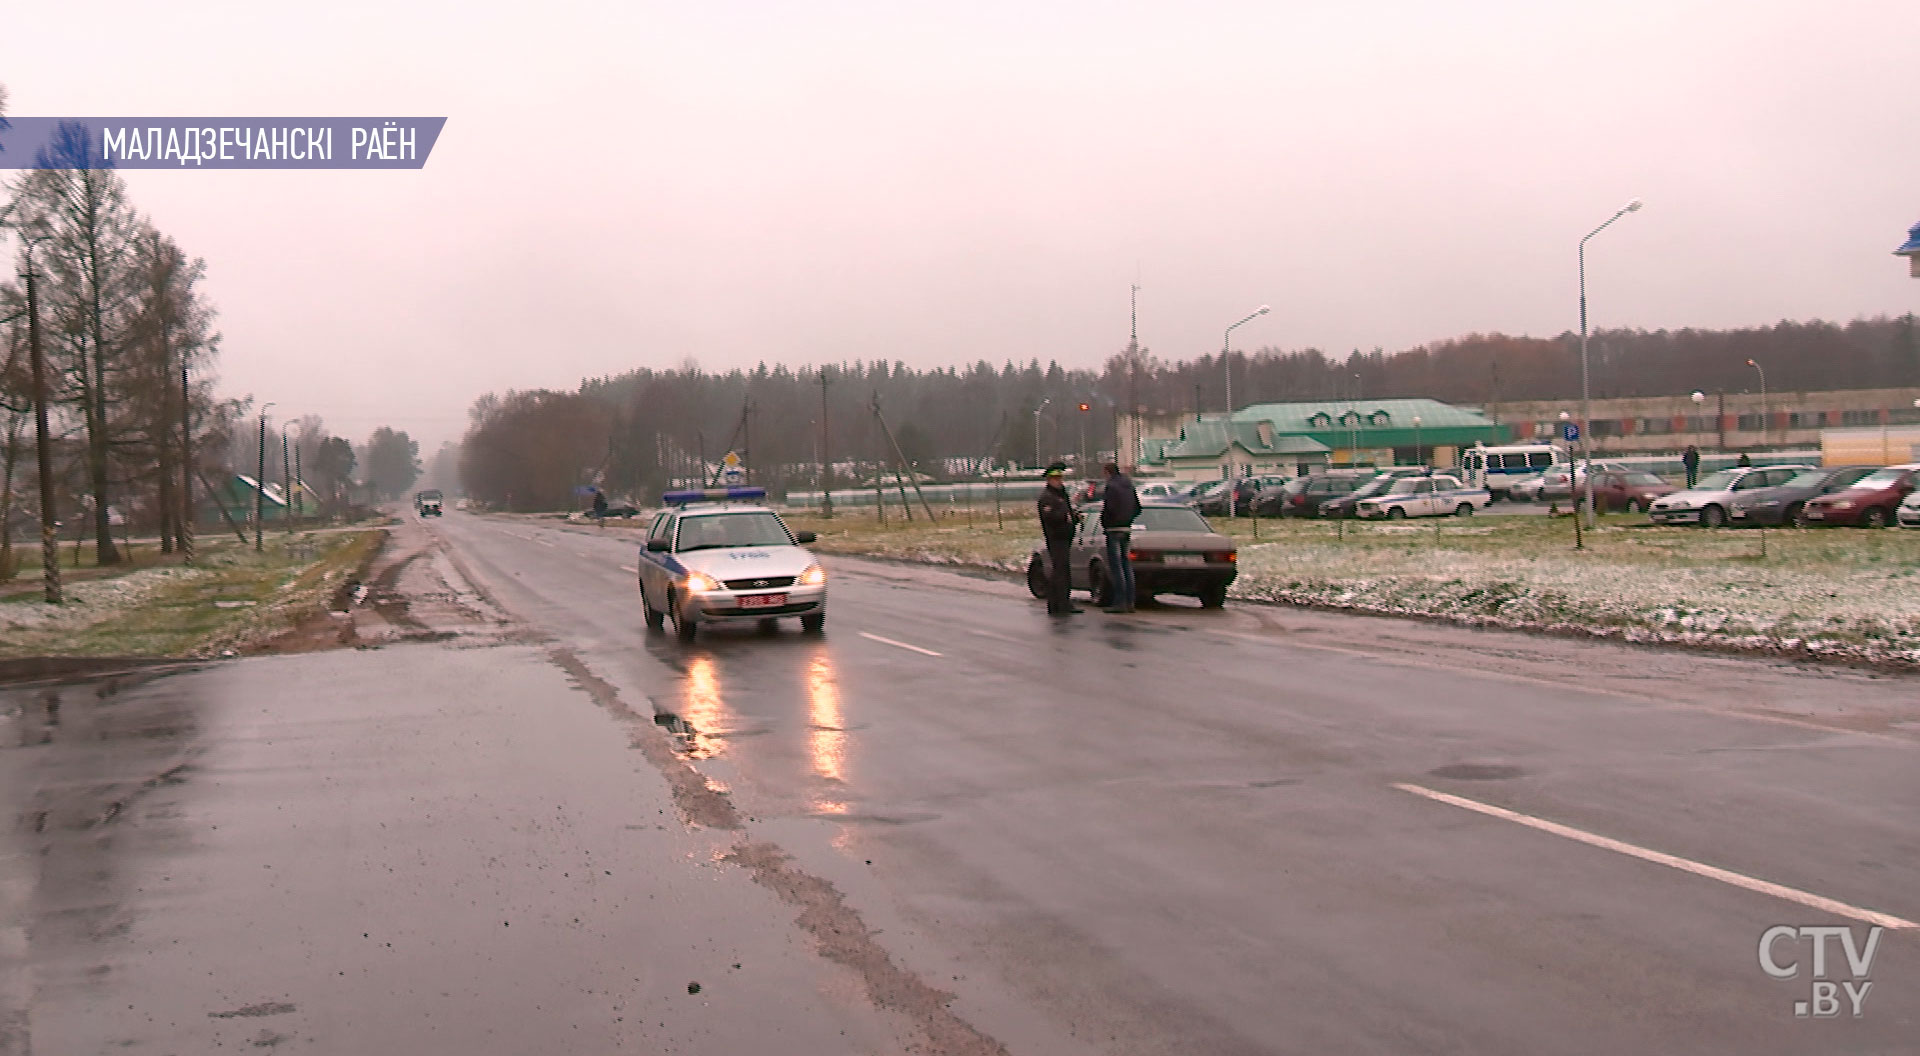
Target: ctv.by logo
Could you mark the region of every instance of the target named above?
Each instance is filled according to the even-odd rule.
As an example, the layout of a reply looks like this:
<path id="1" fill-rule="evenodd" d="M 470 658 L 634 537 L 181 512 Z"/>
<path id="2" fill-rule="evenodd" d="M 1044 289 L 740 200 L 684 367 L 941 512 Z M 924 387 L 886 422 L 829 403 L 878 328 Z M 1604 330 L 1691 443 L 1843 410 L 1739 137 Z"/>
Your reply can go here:
<path id="1" fill-rule="evenodd" d="M 1770 927 L 1760 937 L 1758 955 L 1762 970 L 1775 979 L 1793 979 L 1799 975 L 1800 962 L 1797 958 L 1781 964 L 1779 944 L 1784 940 L 1797 949 L 1801 939 L 1811 940 L 1811 999 L 1794 1003 L 1795 1017 L 1833 1018 L 1839 1016 L 1841 1009 L 1840 995 L 1844 990 L 1853 1018 L 1863 1016 L 1863 1004 L 1873 984 L 1867 977 L 1884 929 L 1880 926 L 1870 926 L 1863 950 L 1850 928 L 1842 926 L 1781 926 Z M 1836 982 L 1828 978 L 1828 939 L 1839 938 L 1849 977 Z"/>

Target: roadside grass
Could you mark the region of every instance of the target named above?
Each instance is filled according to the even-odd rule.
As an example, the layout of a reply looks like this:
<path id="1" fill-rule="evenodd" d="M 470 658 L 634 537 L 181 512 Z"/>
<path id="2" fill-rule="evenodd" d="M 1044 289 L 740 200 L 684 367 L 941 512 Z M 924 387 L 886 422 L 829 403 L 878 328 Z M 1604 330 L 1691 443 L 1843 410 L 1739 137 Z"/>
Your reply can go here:
<path id="1" fill-rule="evenodd" d="M 1388 524 L 1307 520 L 1215 520 L 1242 548 L 1235 597 L 1445 619 L 1482 625 L 1581 629 L 1639 640 L 1705 642 L 1920 663 L 1920 531 L 1845 529 L 1707 529 L 1651 526 L 1638 514 L 1603 516 L 1575 550 L 1572 518 L 1525 515 L 1419 519 Z M 871 509 L 827 520 L 805 512 L 788 518 L 795 528 L 820 532 L 819 551 L 1020 571 L 1039 537 L 1027 507 L 1007 507 L 1004 526 L 996 526 L 992 509 L 950 513 L 934 524 L 901 521 L 893 510 L 886 525 L 877 524 Z"/>
<path id="2" fill-rule="evenodd" d="M 285 629 L 330 597 L 383 539 L 380 531 L 363 530 L 285 534 L 269 540 L 262 554 L 232 539 L 201 538 L 196 565 L 122 566 L 120 572 L 69 583 L 65 605 L 44 605 L 37 590 L 11 594 L 0 611 L 0 659 L 47 655 L 156 657 L 205 656 L 263 639 Z"/>

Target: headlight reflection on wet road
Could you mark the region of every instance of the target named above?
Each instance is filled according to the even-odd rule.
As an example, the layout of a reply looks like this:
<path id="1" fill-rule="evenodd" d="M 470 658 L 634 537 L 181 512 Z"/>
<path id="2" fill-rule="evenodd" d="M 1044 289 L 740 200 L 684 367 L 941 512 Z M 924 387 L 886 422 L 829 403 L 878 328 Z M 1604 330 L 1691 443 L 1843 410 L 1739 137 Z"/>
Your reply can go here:
<path id="1" fill-rule="evenodd" d="M 820 777 L 836 786 L 844 786 L 847 737 L 834 669 L 830 658 L 823 651 L 810 660 L 806 677 L 809 705 L 809 751 L 813 770 Z M 849 808 L 836 787 L 817 797 L 813 808 L 820 813 L 845 814 Z"/>
<path id="2" fill-rule="evenodd" d="M 722 689 L 717 666 L 712 658 L 707 656 L 695 656 L 688 659 L 680 715 L 688 729 L 682 732 L 689 742 L 690 754 L 703 758 L 719 754 L 723 746 L 721 740 L 709 732 L 728 728 L 727 710 L 722 698 Z"/>

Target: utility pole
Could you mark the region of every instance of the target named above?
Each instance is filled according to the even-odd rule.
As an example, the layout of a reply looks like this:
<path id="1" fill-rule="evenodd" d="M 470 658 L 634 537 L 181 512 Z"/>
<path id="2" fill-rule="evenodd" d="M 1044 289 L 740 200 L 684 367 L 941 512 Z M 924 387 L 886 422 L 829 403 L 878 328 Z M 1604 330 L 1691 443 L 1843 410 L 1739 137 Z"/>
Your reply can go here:
<path id="1" fill-rule="evenodd" d="M 195 561 L 195 546 L 193 534 L 194 510 L 192 499 L 193 460 L 191 434 L 191 411 L 189 377 L 186 355 L 183 349 L 180 370 L 181 416 L 181 436 L 180 453 L 182 462 L 181 481 L 181 514 L 179 538 L 183 562 L 190 566 Z"/>
<path id="2" fill-rule="evenodd" d="M 270 403 L 264 405 L 259 413 L 257 473 L 255 480 L 254 523 L 255 531 L 254 548 L 257 553 L 263 551 L 263 501 L 266 445 L 265 446 L 266 410 L 274 404 Z"/>
<path id="3" fill-rule="evenodd" d="M 29 240 L 26 245 L 26 283 L 30 357 L 35 412 L 41 523 L 44 600 L 53 605 L 63 601 L 59 570 L 56 510 L 51 457 L 51 441 L 48 419 L 44 361 L 37 307 L 36 276 L 33 264 L 33 252 L 38 240 Z"/>
<path id="4" fill-rule="evenodd" d="M 821 391 L 821 409 L 820 424 L 821 428 L 820 447 L 821 455 L 820 470 L 823 517 L 829 519 L 833 517 L 831 490 L 832 477 L 831 472 L 832 463 L 829 446 L 828 388 L 831 379 L 824 364 L 820 369 L 819 380 Z"/>
<path id="5" fill-rule="evenodd" d="M 1137 338 L 1137 295 L 1141 288 L 1137 283 L 1131 286 L 1130 307 L 1130 336 L 1128 356 L 1128 408 L 1129 434 L 1125 456 L 1118 449 L 1121 443 L 1116 429 L 1116 460 L 1127 473 L 1136 472 L 1140 448 L 1140 407 L 1137 389 L 1139 346 Z"/>
<path id="6" fill-rule="evenodd" d="M 294 531 L 293 516 L 292 476 L 289 455 L 289 440 L 287 432 L 282 430 L 282 441 L 283 498 L 285 502 L 283 517 L 286 531 L 290 534 Z"/>

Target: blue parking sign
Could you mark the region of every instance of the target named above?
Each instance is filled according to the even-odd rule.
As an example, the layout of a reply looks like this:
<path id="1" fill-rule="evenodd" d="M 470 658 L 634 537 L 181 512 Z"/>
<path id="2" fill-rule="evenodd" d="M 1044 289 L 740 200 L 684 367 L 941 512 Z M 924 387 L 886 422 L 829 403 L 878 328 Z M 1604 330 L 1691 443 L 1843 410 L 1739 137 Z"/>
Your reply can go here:
<path id="1" fill-rule="evenodd" d="M 1570 422 L 1563 425 L 1563 439 L 1568 442 L 1573 442 L 1578 440 L 1580 436 L 1580 430 L 1578 424 Z"/>

